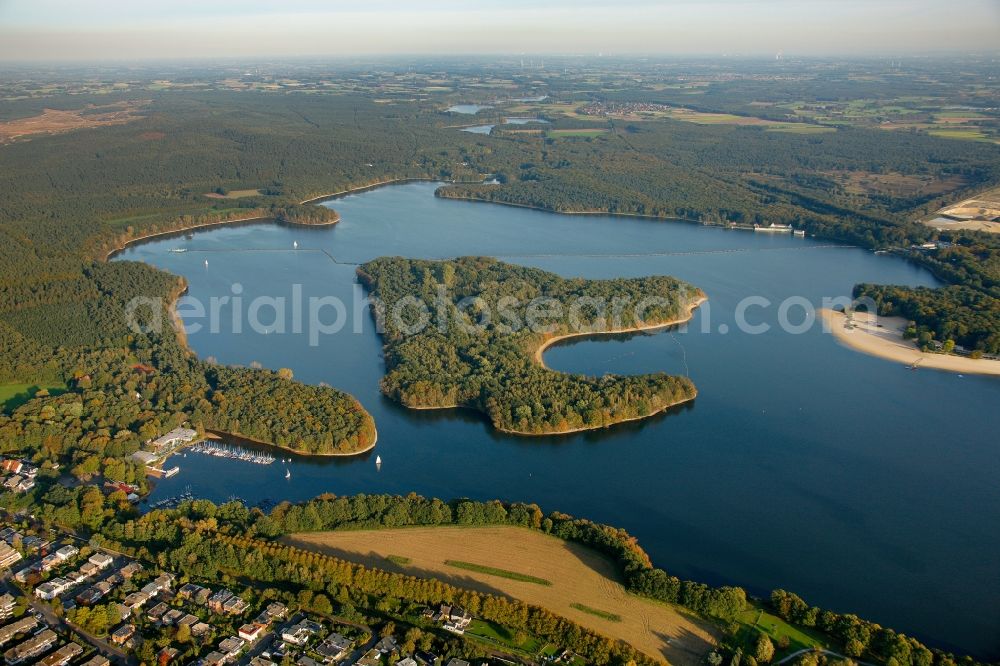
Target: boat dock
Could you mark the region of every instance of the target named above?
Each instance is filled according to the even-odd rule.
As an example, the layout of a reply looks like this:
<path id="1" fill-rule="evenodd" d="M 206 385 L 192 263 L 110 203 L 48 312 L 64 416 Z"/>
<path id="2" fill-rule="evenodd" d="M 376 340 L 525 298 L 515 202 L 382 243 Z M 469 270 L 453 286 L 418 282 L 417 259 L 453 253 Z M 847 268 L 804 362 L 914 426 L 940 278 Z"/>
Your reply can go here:
<path id="1" fill-rule="evenodd" d="M 218 457 L 239 460 L 256 464 L 269 465 L 275 462 L 275 457 L 269 454 L 256 452 L 239 447 L 225 444 L 207 441 L 200 441 L 190 447 L 190 451 Z"/>

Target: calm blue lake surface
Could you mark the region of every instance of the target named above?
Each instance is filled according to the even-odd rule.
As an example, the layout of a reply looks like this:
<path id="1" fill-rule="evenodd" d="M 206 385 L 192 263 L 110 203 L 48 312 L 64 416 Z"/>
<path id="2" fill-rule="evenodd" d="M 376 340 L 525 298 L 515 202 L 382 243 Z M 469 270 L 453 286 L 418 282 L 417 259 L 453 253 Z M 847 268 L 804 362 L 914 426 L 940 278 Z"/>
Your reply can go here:
<path id="1" fill-rule="evenodd" d="M 490 134 L 494 126 L 493 124 L 485 124 L 487 125 L 469 126 L 471 127 L 462 128 L 461 131 L 477 134 L 482 134 L 486 135 Z"/>
<path id="2" fill-rule="evenodd" d="M 488 105 L 470 104 L 458 104 L 447 108 L 446 111 L 454 113 L 465 114 L 475 114 L 482 110 L 492 108 Z"/>
<path id="3" fill-rule="evenodd" d="M 288 481 L 283 464 L 264 466 L 197 455 L 174 459 L 182 473 L 158 484 L 152 500 L 179 494 L 189 485 L 194 493 L 220 502 L 235 494 L 250 503 L 305 499 L 321 493 L 419 493 L 448 499 L 461 496 L 525 501 L 626 528 L 636 535 L 657 564 L 684 578 L 742 585 L 761 595 L 778 586 L 793 590 L 815 605 L 858 614 L 943 646 L 995 657 L 1000 654 L 1000 452 L 996 431 L 1000 380 L 906 368 L 843 348 L 817 326 L 796 336 L 778 330 L 778 302 L 797 295 L 819 305 L 822 298 L 849 295 L 856 281 L 934 285 L 931 275 L 902 260 L 809 239 L 609 216 L 568 216 L 433 197 L 434 183 L 414 183 L 383 188 L 330 202 L 343 218 L 334 228 L 307 229 L 265 224 L 229 227 L 133 246 L 117 259 L 143 261 L 186 277 L 195 298 L 230 295 L 238 282 L 245 302 L 258 295 L 290 298 L 297 283 L 304 297 L 334 295 L 348 302 L 359 289 L 353 264 L 385 255 L 438 258 L 472 254 L 489 255 L 571 276 L 599 278 L 669 274 L 696 284 L 711 297 L 684 330 L 562 343 L 546 352 L 546 364 L 557 370 L 588 373 L 689 372 L 701 392 L 695 402 L 668 414 L 602 431 L 553 438 L 521 438 L 499 434 L 473 411 L 408 412 L 380 395 L 381 345 L 367 312 L 359 308 L 342 331 L 310 346 L 307 333 L 233 333 L 227 306 L 219 333 L 202 330 L 188 336 L 194 351 L 223 363 L 290 367 L 301 382 L 328 382 L 357 396 L 376 420 L 380 438 L 375 452 L 347 460 L 292 458 Z M 749 309 L 747 319 L 773 327 L 761 336 L 736 332 L 735 307 L 746 296 L 763 296 L 775 305 Z"/>

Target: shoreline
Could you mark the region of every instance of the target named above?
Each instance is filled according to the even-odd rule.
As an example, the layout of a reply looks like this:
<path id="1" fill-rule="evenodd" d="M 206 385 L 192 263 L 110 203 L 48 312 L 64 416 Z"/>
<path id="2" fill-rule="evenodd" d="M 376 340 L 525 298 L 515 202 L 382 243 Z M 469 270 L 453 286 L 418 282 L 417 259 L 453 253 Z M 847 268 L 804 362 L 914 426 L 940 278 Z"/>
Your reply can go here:
<path id="1" fill-rule="evenodd" d="M 231 224 L 265 222 L 269 221 L 290 226 L 309 227 L 328 227 L 336 225 L 341 219 L 338 212 L 338 219 L 327 222 L 317 223 L 301 223 L 281 221 L 270 215 L 257 215 L 211 222 L 180 227 L 170 230 L 152 232 L 131 238 L 106 253 L 105 262 L 135 244 L 161 237 L 181 234 L 202 229 Z M 301 201 L 299 205 L 312 204 L 374 189 L 385 185 L 398 184 L 409 182 L 449 182 L 434 178 L 426 178 L 415 177 L 394 179 L 355 187 Z"/>
<path id="2" fill-rule="evenodd" d="M 873 327 L 871 318 L 864 313 L 854 313 L 856 328 L 850 329 L 845 328 L 846 316 L 842 313 L 824 308 L 818 310 L 823 324 L 840 344 L 855 351 L 909 366 L 913 369 L 932 369 L 955 373 L 1000 376 L 1000 361 L 988 359 L 973 359 L 960 356 L 921 351 L 915 344 L 903 338 L 901 333 L 909 321 L 899 317 L 878 317 L 881 327 Z"/>
<path id="3" fill-rule="evenodd" d="M 537 363 L 546 370 L 552 370 L 544 364 L 543 353 L 547 348 L 560 341 L 580 337 L 623 334 L 656 330 L 686 323 L 693 317 L 694 310 L 707 301 L 707 296 L 701 296 L 687 306 L 688 310 L 685 316 L 670 321 L 619 329 L 614 329 L 602 331 L 594 331 L 576 332 L 554 336 L 543 341 L 541 345 L 534 351 L 534 357 Z"/>
<path id="4" fill-rule="evenodd" d="M 374 433 L 374 438 L 371 444 L 362 450 L 346 453 L 337 452 L 323 453 L 310 453 L 260 440 L 244 435 L 227 431 L 209 428 L 205 430 L 206 435 L 213 435 L 208 439 L 221 439 L 225 437 L 242 440 L 253 444 L 287 451 L 296 455 L 307 458 L 316 457 L 350 457 L 367 453 L 374 449 L 378 440 L 378 432 L 374 422 L 374 418 L 372 418 Z"/>
<path id="5" fill-rule="evenodd" d="M 207 228 L 231 224 L 263 222 L 276 219 L 269 216 L 259 216 L 223 220 L 177 228 L 172 230 L 152 232 L 126 240 L 119 246 L 107 251 L 104 260 L 108 261 L 118 254 L 128 249 L 133 245 L 160 237 L 178 235 Z"/>
<path id="6" fill-rule="evenodd" d="M 562 215 L 604 215 L 616 217 L 629 217 L 665 221 L 686 222 L 706 226 L 712 226 L 722 228 L 729 228 L 724 225 L 706 223 L 700 220 L 670 216 L 663 216 L 637 213 L 615 212 L 604 210 L 586 210 L 574 211 L 546 208 L 538 205 L 489 200 L 476 197 L 464 196 L 438 195 L 435 191 L 435 196 L 440 199 L 473 202 L 492 204 L 526 209 Z"/>

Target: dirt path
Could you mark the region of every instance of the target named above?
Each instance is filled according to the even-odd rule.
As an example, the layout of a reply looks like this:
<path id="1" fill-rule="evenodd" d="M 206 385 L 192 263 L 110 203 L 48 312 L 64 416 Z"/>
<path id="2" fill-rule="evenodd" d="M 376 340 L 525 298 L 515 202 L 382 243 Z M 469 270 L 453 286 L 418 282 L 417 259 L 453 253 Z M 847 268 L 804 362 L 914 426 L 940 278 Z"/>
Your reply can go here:
<path id="1" fill-rule="evenodd" d="M 675 664 L 697 664 L 715 642 L 716 628 L 681 609 L 640 598 L 625 592 L 612 561 L 592 550 L 531 530 L 514 527 L 467 528 L 447 526 L 385 530 L 306 533 L 292 535 L 283 539 L 288 543 L 373 567 L 425 577 L 434 577 L 456 585 L 484 592 L 506 595 L 545 608 L 605 635 L 621 639 L 653 657 Z M 449 558 L 531 575 L 552 581 L 551 587 L 449 567 L 443 563 Z M 572 608 L 573 603 L 622 616 L 619 623 Z M 389 554 L 409 558 L 410 564 L 401 566 L 385 560 Z"/>

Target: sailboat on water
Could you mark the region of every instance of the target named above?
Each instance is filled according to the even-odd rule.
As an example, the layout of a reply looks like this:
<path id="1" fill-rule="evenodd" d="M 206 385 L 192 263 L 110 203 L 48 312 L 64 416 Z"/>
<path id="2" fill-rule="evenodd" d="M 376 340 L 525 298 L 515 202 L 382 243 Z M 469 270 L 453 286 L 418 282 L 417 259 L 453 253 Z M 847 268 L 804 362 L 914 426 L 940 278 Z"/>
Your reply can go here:
<path id="1" fill-rule="evenodd" d="M 285 477 L 286 479 L 290 479 L 291 477 L 290 469 L 286 468 L 286 472 Z"/>
<path id="2" fill-rule="evenodd" d="M 381 457 L 377 455 L 375 463 L 377 467 L 381 467 L 382 463 L 382 461 Z"/>

